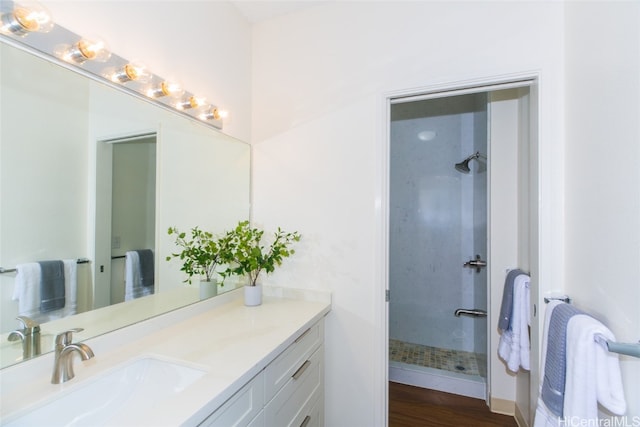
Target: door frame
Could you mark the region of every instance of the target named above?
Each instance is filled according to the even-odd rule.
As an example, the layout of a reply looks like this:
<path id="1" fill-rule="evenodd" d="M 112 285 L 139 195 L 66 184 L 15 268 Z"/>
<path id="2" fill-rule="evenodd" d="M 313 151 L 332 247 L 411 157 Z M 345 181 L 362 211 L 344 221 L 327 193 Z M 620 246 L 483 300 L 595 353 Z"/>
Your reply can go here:
<path id="1" fill-rule="evenodd" d="M 380 145 L 378 150 L 379 186 L 376 196 L 376 217 L 378 225 L 377 272 L 381 287 L 378 292 L 380 304 L 376 307 L 377 317 L 380 323 L 378 329 L 382 335 L 378 340 L 379 380 L 382 384 L 383 395 L 379 396 L 380 408 L 383 412 L 378 414 L 379 420 L 384 420 L 383 425 L 388 426 L 389 395 L 388 390 L 389 372 L 389 306 L 388 302 L 389 290 L 389 187 L 390 169 L 389 164 L 390 142 L 390 112 L 392 104 L 397 103 L 454 96 L 458 95 L 529 86 L 531 88 L 529 106 L 529 151 L 530 215 L 531 298 L 531 302 L 534 306 L 532 313 L 537 311 L 535 307 L 538 301 L 538 285 L 536 279 L 540 274 L 539 239 L 540 225 L 539 184 L 540 147 L 538 142 L 539 128 L 539 91 L 540 73 L 534 71 L 460 81 L 384 93 L 380 100 L 381 132 Z M 538 321 L 533 321 L 531 327 L 531 375 L 529 387 L 530 396 L 522 403 L 527 404 L 526 414 L 519 413 L 516 396 L 515 417 L 524 419 L 529 418 L 531 403 L 535 401 L 539 381 L 538 368 L 539 340 Z M 492 324 L 491 309 L 489 304 L 487 321 L 489 330 Z M 487 398 L 491 398 L 491 389 L 490 378 L 487 378 Z M 492 239 L 490 233 L 486 239 Z"/>

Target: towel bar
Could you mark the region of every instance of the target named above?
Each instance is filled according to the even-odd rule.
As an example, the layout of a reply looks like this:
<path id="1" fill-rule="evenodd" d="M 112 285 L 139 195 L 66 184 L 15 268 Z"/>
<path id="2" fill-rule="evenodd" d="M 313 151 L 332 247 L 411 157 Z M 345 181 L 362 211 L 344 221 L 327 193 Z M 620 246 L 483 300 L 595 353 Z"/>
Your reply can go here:
<path id="1" fill-rule="evenodd" d="M 640 342 L 636 343 L 619 343 L 610 341 L 600 334 L 595 334 L 594 341 L 602 346 L 607 351 L 630 356 L 640 358 Z M 554 300 L 558 300 L 570 304 L 571 300 L 569 296 L 563 295 L 564 296 L 552 297 L 545 297 L 543 302 L 548 303 Z"/>
<path id="2" fill-rule="evenodd" d="M 594 338 L 595 341 L 608 351 L 630 356 L 640 358 L 640 343 L 620 343 L 614 342 L 607 340 L 604 336 L 600 334 L 596 334 Z"/>
<path id="3" fill-rule="evenodd" d="M 8 268 L 0 267 L 0 274 L 4 273 L 8 273 L 17 271 L 18 270 L 14 267 L 15 268 Z M 77 264 L 82 264 L 91 262 L 90 261 L 90 260 L 86 258 L 81 258 L 77 259 Z"/>

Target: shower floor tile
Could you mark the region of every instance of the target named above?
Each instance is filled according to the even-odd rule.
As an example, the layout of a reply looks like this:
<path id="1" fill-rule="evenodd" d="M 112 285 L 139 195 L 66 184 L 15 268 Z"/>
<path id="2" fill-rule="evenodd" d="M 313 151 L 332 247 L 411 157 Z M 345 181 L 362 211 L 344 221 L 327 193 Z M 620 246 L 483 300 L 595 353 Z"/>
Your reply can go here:
<path id="1" fill-rule="evenodd" d="M 479 369 L 479 357 L 482 361 L 481 355 L 471 352 L 439 348 L 404 342 L 397 340 L 389 339 L 389 358 L 392 361 L 421 366 L 465 374 L 479 376 L 484 369 Z"/>

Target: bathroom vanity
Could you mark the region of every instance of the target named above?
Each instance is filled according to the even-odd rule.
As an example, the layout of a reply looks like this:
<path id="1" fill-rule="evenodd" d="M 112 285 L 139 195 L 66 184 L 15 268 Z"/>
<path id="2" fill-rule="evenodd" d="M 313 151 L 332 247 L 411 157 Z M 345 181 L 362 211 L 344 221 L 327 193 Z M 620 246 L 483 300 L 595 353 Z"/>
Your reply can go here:
<path id="1" fill-rule="evenodd" d="M 324 318 L 331 308 L 329 293 L 266 287 L 263 305 L 256 307 L 243 306 L 241 289 L 83 342 L 93 349 L 95 357 L 86 362 L 74 360 L 76 378 L 63 384 L 51 385 L 52 355 L 47 355 L 0 371 L 1 401 L 0 425 L 33 425 L 46 418 L 49 425 L 64 425 L 74 420 L 84 425 L 213 426 L 323 426 L 323 357 Z M 82 340 L 80 333 L 74 340 Z"/>

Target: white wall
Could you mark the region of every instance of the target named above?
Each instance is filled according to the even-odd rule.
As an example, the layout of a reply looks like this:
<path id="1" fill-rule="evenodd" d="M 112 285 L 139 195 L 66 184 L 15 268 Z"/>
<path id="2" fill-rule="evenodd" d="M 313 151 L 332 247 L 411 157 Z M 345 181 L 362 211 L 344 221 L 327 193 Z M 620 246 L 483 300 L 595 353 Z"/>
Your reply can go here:
<path id="1" fill-rule="evenodd" d="M 353 2 L 328 4 L 259 24 L 254 28 L 253 119 L 254 162 L 253 167 L 253 218 L 266 226 L 300 230 L 304 235 L 297 253 L 268 283 L 333 290 L 333 310 L 327 319 L 326 424 L 333 426 L 361 426 L 382 425 L 385 417 L 384 315 L 382 290 L 384 242 L 382 234 L 384 110 L 383 95 L 392 91 L 533 70 L 539 72 L 541 105 L 541 168 L 546 172 L 540 181 L 541 219 L 541 281 L 546 288 L 561 284 L 562 248 L 561 230 L 562 174 L 562 147 L 563 63 L 563 5 L 558 3 L 452 2 L 393 3 L 389 2 Z M 494 397 L 514 400 L 513 390 L 503 394 L 508 384 L 495 383 Z"/>
<path id="2" fill-rule="evenodd" d="M 224 124 L 224 132 L 245 141 L 250 140 L 251 64 L 251 26 L 230 3 L 221 1 L 160 1 L 128 0 L 104 1 L 43 0 L 43 4 L 49 9 L 55 22 L 80 35 L 101 37 L 107 42 L 111 50 L 122 57 L 145 64 L 155 74 L 180 82 L 189 91 L 206 98 L 211 102 L 230 112 L 230 117 Z"/>
<path id="3" fill-rule="evenodd" d="M 566 291 L 573 299 L 576 306 L 591 312 L 607 324 L 621 342 L 638 342 L 640 337 L 640 183 L 640 2 L 568 2 L 566 8 L 567 54 L 566 77 L 566 219 Z M 622 357 L 621 362 L 629 416 L 640 416 L 640 359 Z"/>

